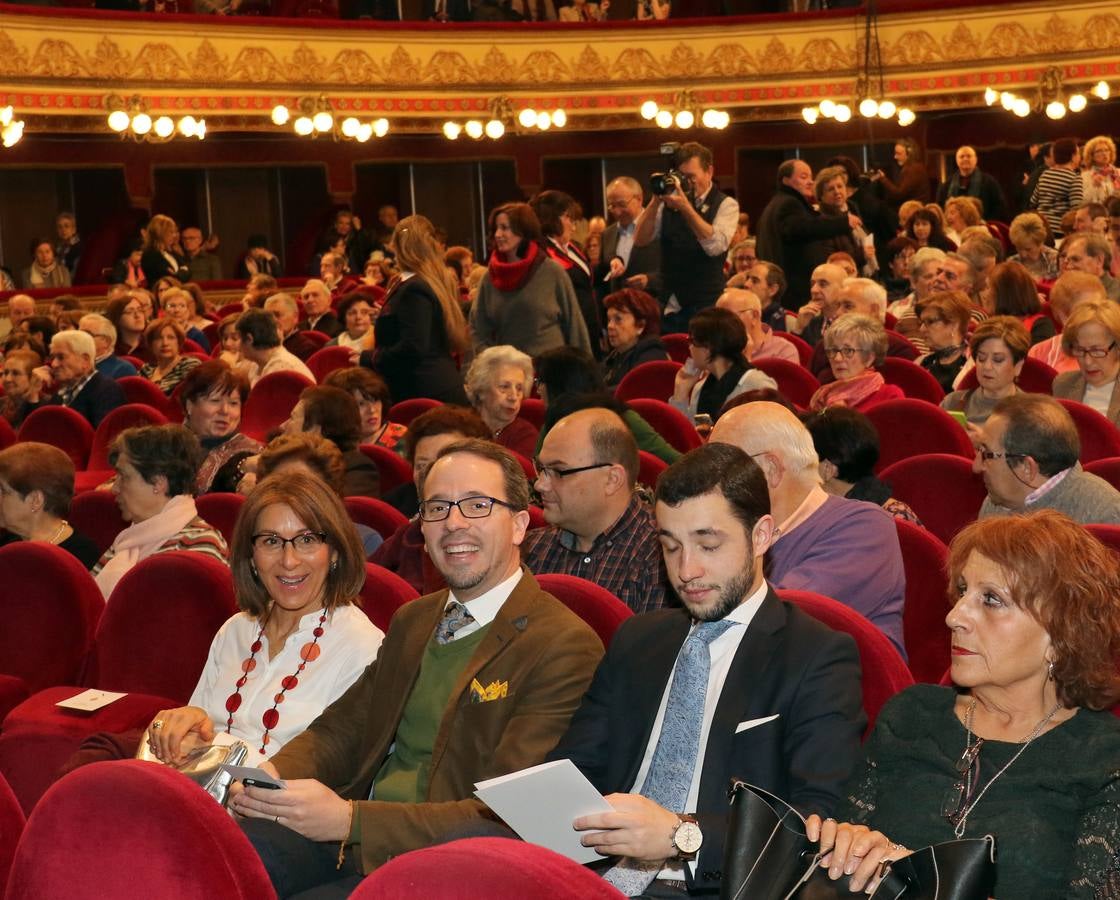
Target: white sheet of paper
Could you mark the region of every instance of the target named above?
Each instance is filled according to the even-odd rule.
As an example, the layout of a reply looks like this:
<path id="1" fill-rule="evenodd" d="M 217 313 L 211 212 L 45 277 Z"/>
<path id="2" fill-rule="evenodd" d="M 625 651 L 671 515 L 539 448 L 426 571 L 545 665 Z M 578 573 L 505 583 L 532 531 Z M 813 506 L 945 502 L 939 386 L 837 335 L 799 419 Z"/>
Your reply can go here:
<path id="1" fill-rule="evenodd" d="M 91 712 L 110 704 L 128 694 L 94 689 L 89 689 L 65 700 L 57 702 L 56 706 L 68 709 Z"/>
<path id="2" fill-rule="evenodd" d="M 614 810 L 570 760 L 565 759 L 542 764 L 500 777 L 476 783 L 476 795 L 495 812 L 524 840 L 550 849 L 582 864 L 605 858 L 591 848 L 585 847 L 580 843 L 581 833 L 574 830 L 572 824 L 577 817 Z"/>

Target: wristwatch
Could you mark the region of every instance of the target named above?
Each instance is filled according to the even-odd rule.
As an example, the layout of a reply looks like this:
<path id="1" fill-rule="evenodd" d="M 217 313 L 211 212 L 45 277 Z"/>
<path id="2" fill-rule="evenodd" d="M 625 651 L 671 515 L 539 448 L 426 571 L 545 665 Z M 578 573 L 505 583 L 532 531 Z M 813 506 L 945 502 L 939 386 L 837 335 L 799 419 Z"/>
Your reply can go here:
<path id="1" fill-rule="evenodd" d="M 683 860 L 691 860 L 695 858 L 703 842 L 703 836 L 697 820 L 694 816 L 686 814 L 678 814 L 679 822 L 672 834 L 672 841 L 677 851 L 677 858 Z"/>

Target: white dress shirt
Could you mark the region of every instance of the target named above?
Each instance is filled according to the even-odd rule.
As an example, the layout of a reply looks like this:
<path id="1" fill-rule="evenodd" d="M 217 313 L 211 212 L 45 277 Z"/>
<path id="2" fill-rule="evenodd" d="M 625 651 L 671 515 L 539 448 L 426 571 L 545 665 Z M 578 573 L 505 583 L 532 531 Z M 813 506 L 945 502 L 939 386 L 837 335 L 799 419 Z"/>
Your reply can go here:
<path id="1" fill-rule="evenodd" d="M 696 809 L 708 738 L 715 712 L 729 671 L 742 639 L 768 592 L 768 585 L 764 579 L 759 587 L 725 618 L 736 624 L 709 644 L 710 665 L 696 765 L 683 812 L 690 812 Z M 648 773 L 663 724 L 672 678 L 671 673 L 662 697 L 644 756 L 631 792 L 639 793 Z M 683 863 L 669 860 L 660 872 L 657 878 L 671 880 L 684 880 Z M 697 627 L 694 623 L 689 634 Z"/>
<path id="2" fill-rule="evenodd" d="M 628 267 L 634 244 L 634 240 L 636 229 L 636 222 L 631 222 L 629 226 L 624 226 L 619 222 L 617 226 L 617 241 L 614 255 L 622 260 L 624 267 Z"/>
<path id="3" fill-rule="evenodd" d="M 738 225 L 739 205 L 733 197 L 725 196 L 712 222 L 713 234 L 705 239 L 698 239 L 698 243 L 708 256 L 724 256 L 728 251 L 735 231 Z M 662 215 L 665 208 L 664 203 L 657 208 L 653 241 L 659 239 L 661 234 Z M 693 200 L 693 206 L 698 210 L 703 212 L 707 197 L 712 192 L 710 187 L 705 194 Z"/>
<path id="4" fill-rule="evenodd" d="M 520 567 L 513 575 L 478 597 L 466 602 L 458 600 L 453 591 L 449 591 L 448 606 L 452 602 L 460 602 L 474 618 L 474 622 L 459 628 L 452 636 L 451 641 L 458 640 L 471 634 L 490 624 L 496 617 L 501 608 L 523 576 L 523 571 Z"/>

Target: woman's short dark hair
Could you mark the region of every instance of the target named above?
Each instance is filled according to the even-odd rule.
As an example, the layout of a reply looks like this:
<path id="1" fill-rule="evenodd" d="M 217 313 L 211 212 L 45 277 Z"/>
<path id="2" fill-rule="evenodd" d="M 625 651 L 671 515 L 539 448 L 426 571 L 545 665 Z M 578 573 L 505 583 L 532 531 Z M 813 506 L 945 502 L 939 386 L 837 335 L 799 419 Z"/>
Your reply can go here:
<path id="1" fill-rule="evenodd" d="M 487 441 L 492 440 L 492 433 L 475 410 L 466 407 L 451 405 L 443 405 L 428 410 L 415 418 L 410 423 L 404 439 L 406 457 L 410 463 L 414 462 L 416 449 L 419 442 L 426 438 L 446 434 L 459 434 L 464 437 Z"/>
<path id="2" fill-rule="evenodd" d="M 542 233 L 546 236 L 553 237 L 561 235 L 563 231 L 563 224 L 560 218 L 578 204 L 569 194 L 556 190 L 546 190 L 538 194 L 532 199 L 530 204 L 540 223 Z"/>
<path id="3" fill-rule="evenodd" d="M 1021 317 L 1039 313 L 1042 308 L 1035 279 L 1020 262 L 999 262 L 993 269 L 989 276 L 989 285 L 992 292 L 995 314 Z"/>
<path id="4" fill-rule="evenodd" d="M 854 483 L 872 474 L 873 467 L 878 461 L 880 450 L 879 436 L 873 424 L 863 413 L 847 407 L 833 406 L 824 409 L 807 417 L 803 422 L 811 435 L 819 459 L 831 462 L 837 468 L 837 477 L 846 482 Z"/>
<path id="5" fill-rule="evenodd" d="M 370 294 L 363 290 L 353 290 L 344 295 L 340 301 L 337 308 L 337 316 L 340 321 L 345 323 L 345 318 L 350 309 L 359 302 L 365 302 L 372 308 L 376 306 L 376 301 Z"/>
<path id="6" fill-rule="evenodd" d="M 29 441 L 23 441 L 12 445 L 0 452 L 0 478 L 24 500 L 32 491 L 42 491 L 45 512 L 59 518 L 66 518 L 74 492 L 75 469 L 73 462 L 67 454 L 52 445 Z"/>
<path id="7" fill-rule="evenodd" d="M 725 309 L 712 307 L 701 310 L 693 316 L 689 322 L 689 335 L 692 343 L 707 350 L 714 357 L 718 356 L 733 362 L 741 361 L 747 345 L 747 337 L 744 325 L 739 317 Z"/>
<path id="8" fill-rule="evenodd" d="M 915 222 L 922 221 L 930 224 L 930 234 L 926 243 L 931 246 L 942 243 L 946 240 L 942 219 L 932 211 L 923 207 L 915 211 L 907 221 L 905 228 L 905 235 L 918 243 L 914 233 Z"/>
<path id="9" fill-rule="evenodd" d="M 743 526 L 748 538 L 760 518 L 770 513 L 771 507 L 769 493 L 765 475 L 755 461 L 746 452 L 735 446 L 716 442 L 707 444 L 690 452 L 673 464 L 659 476 L 656 489 L 656 501 L 675 508 L 687 500 L 717 491 L 727 500 L 736 518 Z"/>
<path id="10" fill-rule="evenodd" d="M 358 392 L 369 402 L 380 402 L 382 406 L 381 415 L 383 420 L 388 420 L 392 402 L 387 383 L 378 375 L 365 367 L 355 366 L 331 371 L 325 379 L 324 384 L 341 389 L 351 394 Z"/>
<path id="11" fill-rule="evenodd" d="M 908 250 L 915 252 L 919 249 L 919 245 L 914 239 L 904 236 L 898 236 L 888 241 L 885 247 L 886 258 L 891 261 L 904 253 Z"/>
<path id="12" fill-rule="evenodd" d="M 522 239 L 517 250 L 518 256 L 523 258 L 528 253 L 528 245 L 535 242 L 539 244 L 543 242 L 543 236 L 540 223 L 532 207 L 526 203 L 506 203 L 494 208 L 488 218 L 488 233 L 492 242 L 496 227 L 497 217 L 503 214 L 507 216 L 512 231 Z"/>
<path id="13" fill-rule="evenodd" d="M 182 352 L 186 339 L 186 334 L 183 328 L 176 322 L 167 318 L 159 318 L 152 321 L 146 328 L 144 332 L 143 345 L 150 348 L 166 329 L 171 329 L 175 334 L 179 351 Z"/>
<path id="14" fill-rule="evenodd" d="M 238 517 L 231 544 L 230 563 L 239 608 L 258 618 L 267 612 L 272 599 L 258 576 L 254 573 L 253 538 L 261 512 L 276 504 L 285 504 L 308 530 L 324 533 L 335 558 L 330 563 L 324 586 L 323 607 L 328 611 L 352 603 L 364 586 L 366 575 L 364 554 L 353 523 L 347 514 L 341 498 L 322 479 L 303 473 L 286 473 L 281 477 L 266 478 L 257 485 L 247 498 Z"/>
<path id="15" fill-rule="evenodd" d="M 341 497 L 344 493 L 345 464 L 341 452 L 333 442 L 318 434 L 304 432 L 299 434 L 277 436 L 261 452 L 258 462 L 258 478 L 263 481 L 288 462 L 302 462 L 310 468 Z"/>
<path id="16" fill-rule="evenodd" d="M 1044 509 L 1020 515 L 982 519 L 964 528 L 951 543 L 949 562 L 949 603 L 956 603 L 961 570 L 975 553 L 995 563 L 1007 577 L 1012 602 L 1030 614 L 1048 634 L 1055 653 L 1052 676 L 1059 701 L 1067 708 L 1080 707 L 1102 711 L 1120 700 L 1120 674 L 1115 663 L 1120 656 L 1120 573 L 1116 556 L 1091 533 L 1056 510 Z"/>
<path id="17" fill-rule="evenodd" d="M 340 388 L 328 385 L 318 385 L 306 389 L 300 394 L 299 402 L 303 404 L 303 427 L 305 431 L 318 426 L 322 435 L 336 444 L 341 452 L 345 453 L 353 450 L 357 447 L 361 437 L 361 419 L 356 399 L 348 392 Z"/>
<path id="18" fill-rule="evenodd" d="M 1006 345 L 1011 353 L 1013 361 L 1017 363 L 1025 359 L 1031 345 L 1030 336 L 1021 320 L 1012 316 L 1001 315 L 990 317 L 979 324 L 969 339 L 969 349 L 974 358 L 984 343 L 992 338 L 1000 340 Z"/>
<path id="19" fill-rule="evenodd" d="M 565 393 L 602 393 L 606 391 L 604 375 L 599 365 L 588 352 L 566 346 L 552 349 L 541 354 L 537 359 L 537 378 L 547 391 L 547 398 L 549 403 Z"/>
<path id="20" fill-rule="evenodd" d="M 625 288 L 607 295 L 602 301 L 605 310 L 618 309 L 630 312 L 636 321 L 644 323 L 641 337 L 655 337 L 661 334 L 661 312 L 659 303 L 647 291 L 631 288 Z"/>
<path id="21" fill-rule="evenodd" d="M 156 477 L 163 475 L 168 481 L 168 497 L 196 494 L 196 474 L 205 455 L 198 439 L 187 427 L 177 424 L 145 426 L 126 429 L 119 434 L 110 447 L 109 463 L 115 468 L 121 453 L 126 453 L 132 466 L 147 484 L 154 484 Z"/>
<path id="22" fill-rule="evenodd" d="M 185 413 L 188 403 L 212 394 L 223 395 L 237 394 L 242 404 L 246 401 L 250 388 L 247 377 L 239 370 L 231 368 L 223 359 L 213 359 L 204 362 L 192 369 L 185 377 L 178 392 L 179 402 Z"/>

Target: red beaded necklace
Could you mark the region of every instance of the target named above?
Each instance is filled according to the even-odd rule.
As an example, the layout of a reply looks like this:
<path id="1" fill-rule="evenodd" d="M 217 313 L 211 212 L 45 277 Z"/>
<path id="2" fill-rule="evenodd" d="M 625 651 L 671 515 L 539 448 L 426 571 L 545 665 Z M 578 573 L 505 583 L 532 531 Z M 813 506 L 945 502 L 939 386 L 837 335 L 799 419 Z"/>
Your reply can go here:
<path id="1" fill-rule="evenodd" d="M 323 626 L 328 613 L 324 610 L 313 632 L 314 640 L 304 644 L 299 653 L 301 661 L 293 674 L 285 677 L 281 682 L 282 688 L 274 697 L 274 705 L 262 714 L 262 722 L 265 728 L 259 752 L 263 755 L 270 740 L 269 732 L 277 726 L 280 715 L 277 707 L 284 701 L 285 693 L 298 687 L 298 677 L 303 671 L 308 663 L 317 659 L 321 652 L 318 642 L 324 632 Z M 251 655 L 241 663 L 242 674 L 236 683 L 236 691 L 226 699 L 225 707 L 229 715 L 226 724 L 226 734 L 231 733 L 234 714 L 240 707 L 242 700 L 240 693 L 241 689 L 247 682 L 247 675 L 256 668 L 255 656 L 262 649 L 262 639 L 266 622 L 261 628 L 255 641 L 250 645 Z"/>

